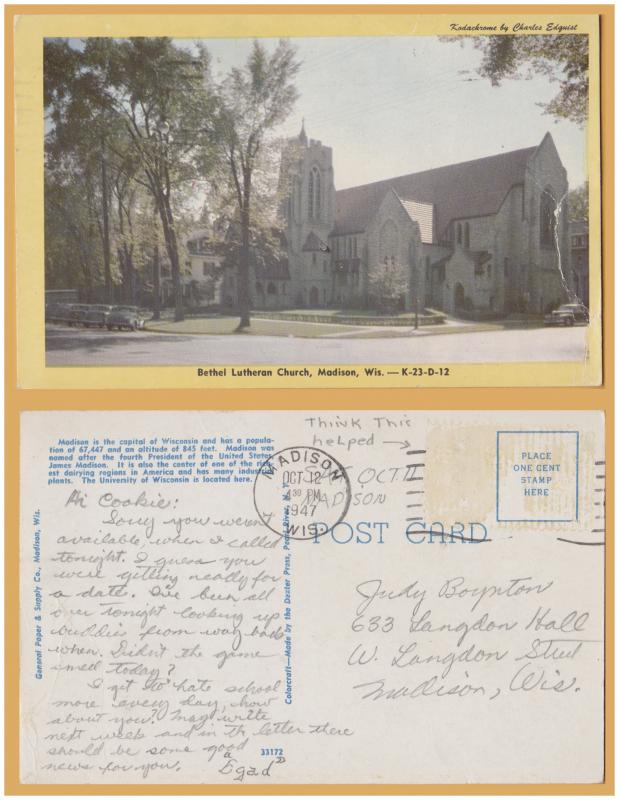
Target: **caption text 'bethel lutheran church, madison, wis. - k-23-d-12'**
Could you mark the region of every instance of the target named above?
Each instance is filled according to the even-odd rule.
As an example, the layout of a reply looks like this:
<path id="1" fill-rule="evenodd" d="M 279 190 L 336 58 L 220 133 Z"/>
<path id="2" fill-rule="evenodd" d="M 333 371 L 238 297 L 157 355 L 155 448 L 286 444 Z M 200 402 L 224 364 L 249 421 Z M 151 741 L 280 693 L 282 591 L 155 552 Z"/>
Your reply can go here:
<path id="1" fill-rule="evenodd" d="M 284 186 L 282 212 L 285 228 L 282 238 L 285 256 L 253 269 L 251 291 L 253 308 L 280 308 L 363 307 L 371 304 L 373 270 L 392 267 L 404 270 L 406 289 L 401 298 L 402 311 L 430 307 L 452 313 L 462 311 L 497 313 L 525 312 L 539 314 L 565 300 L 573 289 L 570 282 L 567 205 L 568 179 L 550 133 L 536 146 L 335 191 L 332 149 L 306 136 L 304 125 L 300 134 L 287 142 L 282 155 L 280 183 Z M 224 302 L 235 303 L 234 273 L 228 269 L 219 288 Z"/>

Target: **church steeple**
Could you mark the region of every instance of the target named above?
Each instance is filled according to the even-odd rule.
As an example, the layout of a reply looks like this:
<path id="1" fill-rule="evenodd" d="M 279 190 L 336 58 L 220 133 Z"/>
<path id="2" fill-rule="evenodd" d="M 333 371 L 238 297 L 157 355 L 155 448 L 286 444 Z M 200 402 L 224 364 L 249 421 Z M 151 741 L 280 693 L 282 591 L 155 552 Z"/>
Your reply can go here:
<path id="1" fill-rule="evenodd" d="M 332 160 L 332 150 L 317 140 L 308 138 L 305 125 L 304 118 L 299 133 L 288 138 L 283 149 L 280 169 L 279 194 L 281 199 L 280 214 L 286 222 L 288 241 L 293 251 L 300 254 L 309 233 L 313 232 L 321 242 L 326 242 L 334 224 L 335 195 Z"/>

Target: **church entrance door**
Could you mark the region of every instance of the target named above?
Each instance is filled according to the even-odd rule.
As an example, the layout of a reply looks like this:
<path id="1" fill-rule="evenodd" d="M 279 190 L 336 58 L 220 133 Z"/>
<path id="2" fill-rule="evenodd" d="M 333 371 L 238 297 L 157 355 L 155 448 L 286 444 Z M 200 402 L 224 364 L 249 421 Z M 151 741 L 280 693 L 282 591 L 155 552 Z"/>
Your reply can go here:
<path id="1" fill-rule="evenodd" d="M 456 311 L 460 310 L 464 307 L 465 297 L 465 293 L 462 284 L 456 283 L 454 290 L 454 308 Z"/>
<path id="2" fill-rule="evenodd" d="M 317 307 L 319 304 L 319 291 L 317 287 L 313 286 L 310 291 L 309 299 L 309 303 L 310 307 Z"/>

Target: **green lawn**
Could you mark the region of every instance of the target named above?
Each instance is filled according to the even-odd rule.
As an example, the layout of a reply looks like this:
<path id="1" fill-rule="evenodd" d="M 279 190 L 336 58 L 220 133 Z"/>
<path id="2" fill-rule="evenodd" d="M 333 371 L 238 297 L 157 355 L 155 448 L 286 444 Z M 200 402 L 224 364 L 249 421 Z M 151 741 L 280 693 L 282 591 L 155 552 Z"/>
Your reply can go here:
<path id="1" fill-rule="evenodd" d="M 250 327 L 240 335 L 283 336 L 292 336 L 304 338 L 314 338 L 332 334 L 339 334 L 354 331 L 354 327 L 348 326 L 344 329 L 342 325 L 336 324 L 311 323 L 253 318 Z M 210 334 L 215 335 L 234 334 L 239 321 L 238 315 L 233 317 L 201 317 L 189 318 L 181 322 L 167 321 L 156 322 L 152 321 L 146 323 L 146 330 L 164 333 L 195 334 Z"/>
<path id="2" fill-rule="evenodd" d="M 399 313 L 379 312 L 374 310 L 352 309 L 302 308 L 295 309 L 279 310 L 275 309 L 267 311 L 262 310 L 258 313 L 267 314 L 275 318 L 281 315 L 292 314 L 296 313 L 301 314 L 309 314 L 322 317 L 335 319 L 338 317 L 361 317 L 372 318 L 385 316 L 395 318 L 414 319 L 414 313 L 409 311 Z"/>
<path id="3" fill-rule="evenodd" d="M 354 339 L 359 338 L 396 338 L 410 336 L 414 323 L 411 319 L 410 327 L 385 327 L 377 323 L 378 327 L 363 325 L 345 325 L 328 321 L 339 313 L 326 309 L 324 313 L 325 322 L 306 322 L 302 321 L 252 317 L 251 326 L 240 334 L 236 334 L 239 316 L 189 317 L 180 323 L 169 319 L 156 322 L 148 321 L 145 326 L 148 331 L 164 333 L 220 335 L 245 335 L 314 338 L 329 336 Z M 443 325 L 420 326 L 418 335 L 437 335 L 497 330 L 499 331 L 509 327 L 538 327 L 525 320 L 519 324 L 507 324 L 503 321 L 487 322 L 459 322 L 455 320 L 448 320 Z"/>

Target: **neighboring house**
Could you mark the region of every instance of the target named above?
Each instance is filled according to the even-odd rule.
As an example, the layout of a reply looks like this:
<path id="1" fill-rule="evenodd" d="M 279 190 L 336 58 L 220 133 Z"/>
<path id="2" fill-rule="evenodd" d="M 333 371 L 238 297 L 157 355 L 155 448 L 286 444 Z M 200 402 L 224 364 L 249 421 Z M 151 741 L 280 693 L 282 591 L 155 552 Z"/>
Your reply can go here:
<path id="1" fill-rule="evenodd" d="M 223 252 L 221 244 L 213 241 L 208 231 L 203 229 L 195 231 L 185 240 L 186 255 L 182 279 L 185 295 L 189 305 L 201 306 L 220 305 L 223 300 Z"/>
<path id="2" fill-rule="evenodd" d="M 184 305 L 188 307 L 220 305 L 223 301 L 223 265 L 224 259 L 222 245 L 218 242 L 214 242 L 209 232 L 205 229 L 200 229 L 191 233 L 184 241 L 184 249 L 179 256 L 181 265 L 181 281 Z M 161 302 L 166 306 L 174 303 L 174 290 L 169 261 L 164 250 L 161 254 L 160 268 Z"/>
<path id="3" fill-rule="evenodd" d="M 300 135 L 288 141 L 283 153 L 280 174 L 281 211 L 285 222 L 289 284 L 286 298 L 292 306 L 311 307 L 372 306 L 370 273 L 377 264 L 388 264 L 405 271 L 409 287 L 400 301 L 405 309 L 427 306 L 457 313 L 461 311 L 507 314 L 513 312 L 541 313 L 567 298 L 559 265 L 568 263 L 569 246 L 566 207 L 561 201 L 568 193 L 568 178 L 550 134 L 546 134 L 538 146 L 429 170 L 338 191 L 335 190 L 331 148 L 308 138 L 303 126 Z"/>
<path id="4" fill-rule="evenodd" d="M 189 307 L 220 306 L 234 308 L 238 303 L 238 254 L 231 245 L 234 230 L 231 225 L 224 241 L 214 240 L 208 230 L 202 229 L 193 232 L 185 241 L 185 255 L 181 260 L 183 265 L 182 280 L 184 304 Z M 250 255 L 250 294 L 252 307 L 256 309 L 284 308 L 292 305 L 289 292 L 290 278 L 286 254 L 287 244 L 282 232 L 272 231 L 270 245 L 259 248 L 252 248 Z M 168 260 L 164 257 L 161 264 L 161 287 L 163 304 L 171 304 L 173 300 L 173 285 Z"/>
<path id="5" fill-rule="evenodd" d="M 589 305 L 589 239 L 588 222 L 584 220 L 577 220 L 569 222 L 570 250 L 570 256 L 573 287 L 574 292 L 578 299 L 588 307 Z"/>

